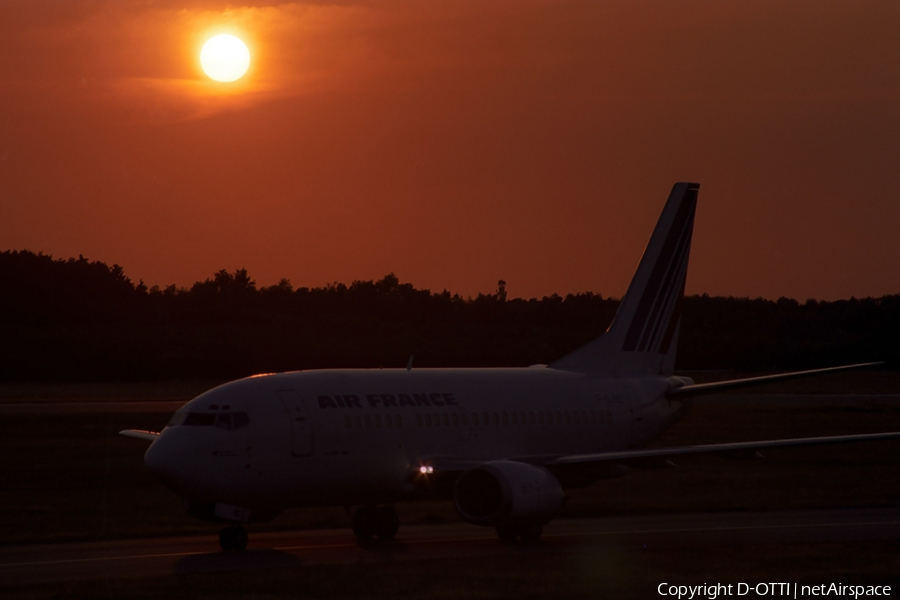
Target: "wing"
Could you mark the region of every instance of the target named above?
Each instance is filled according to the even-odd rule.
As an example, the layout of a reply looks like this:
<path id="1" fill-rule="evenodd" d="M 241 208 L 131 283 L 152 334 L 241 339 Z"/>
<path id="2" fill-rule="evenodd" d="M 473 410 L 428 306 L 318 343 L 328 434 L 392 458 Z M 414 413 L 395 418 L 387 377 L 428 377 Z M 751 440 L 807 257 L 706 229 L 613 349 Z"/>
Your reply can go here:
<path id="1" fill-rule="evenodd" d="M 849 365 L 785 373 L 747 378 L 706 383 L 685 385 L 666 392 L 668 397 L 697 395 L 762 384 L 777 381 L 800 378 L 808 376 L 831 373 L 844 370 L 883 365 L 883 362 L 871 362 Z"/>
<path id="2" fill-rule="evenodd" d="M 558 477 L 565 487 L 584 487 L 599 479 L 620 476 L 627 472 L 629 467 L 658 467 L 675 466 L 668 460 L 676 456 L 692 454 L 712 454 L 725 459 L 759 458 L 758 451 L 763 449 L 900 439 L 900 431 L 879 433 L 742 442 L 616 451 L 589 454 L 554 456 L 540 455 L 511 457 L 504 459 L 528 464 L 544 466 Z M 487 461 L 437 456 L 424 459 L 416 465 L 415 472 L 442 480 L 451 489 L 456 476 Z"/>
<path id="3" fill-rule="evenodd" d="M 155 441 L 161 433 L 144 430 L 128 429 L 118 432 L 123 436 L 150 441 Z"/>

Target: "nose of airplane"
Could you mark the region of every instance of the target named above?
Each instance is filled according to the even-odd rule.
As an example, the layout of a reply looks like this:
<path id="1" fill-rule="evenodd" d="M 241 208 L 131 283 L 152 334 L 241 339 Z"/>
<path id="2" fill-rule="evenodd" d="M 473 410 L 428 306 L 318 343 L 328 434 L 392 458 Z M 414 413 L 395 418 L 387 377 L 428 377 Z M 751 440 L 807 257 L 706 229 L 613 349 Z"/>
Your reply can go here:
<path id="1" fill-rule="evenodd" d="M 178 454 L 176 451 L 176 445 L 172 443 L 172 440 L 167 440 L 164 436 L 160 436 L 157 440 L 153 442 L 146 452 L 144 458 L 144 462 L 146 466 L 153 474 L 161 479 L 164 483 L 170 487 L 176 487 L 180 463 Z"/>

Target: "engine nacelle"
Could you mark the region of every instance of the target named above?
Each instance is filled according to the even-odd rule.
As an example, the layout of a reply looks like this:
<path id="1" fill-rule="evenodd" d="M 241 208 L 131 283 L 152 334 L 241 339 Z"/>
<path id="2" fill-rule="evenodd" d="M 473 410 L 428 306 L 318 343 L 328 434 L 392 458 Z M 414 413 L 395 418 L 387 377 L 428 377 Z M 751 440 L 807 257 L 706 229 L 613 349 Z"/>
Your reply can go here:
<path id="1" fill-rule="evenodd" d="M 489 526 L 521 523 L 534 524 L 546 524 L 562 506 L 565 496 L 559 481 L 545 468 L 518 462 L 501 460 L 486 463 L 463 473 L 456 482 L 454 496 L 456 507 L 462 518 L 473 524 Z"/>

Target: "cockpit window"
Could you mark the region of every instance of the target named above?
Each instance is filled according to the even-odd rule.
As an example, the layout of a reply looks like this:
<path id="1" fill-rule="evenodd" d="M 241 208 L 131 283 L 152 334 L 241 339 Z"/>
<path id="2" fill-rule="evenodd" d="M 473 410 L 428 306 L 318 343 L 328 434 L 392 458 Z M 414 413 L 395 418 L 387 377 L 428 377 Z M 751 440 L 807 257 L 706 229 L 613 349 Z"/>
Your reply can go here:
<path id="1" fill-rule="evenodd" d="M 195 413 L 193 412 L 188 414 L 183 424 L 185 426 L 210 426 L 214 424 L 217 415 L 212 413 Z"/>
<path id="2" fill-rule="evenodd" d="M 249 423 L 249 418 L 246 412 L 239 412 L 235 413 L 223 413 L 218 415 L 215 424 L 218 427 L 230 430 L 241 428 Z"/>

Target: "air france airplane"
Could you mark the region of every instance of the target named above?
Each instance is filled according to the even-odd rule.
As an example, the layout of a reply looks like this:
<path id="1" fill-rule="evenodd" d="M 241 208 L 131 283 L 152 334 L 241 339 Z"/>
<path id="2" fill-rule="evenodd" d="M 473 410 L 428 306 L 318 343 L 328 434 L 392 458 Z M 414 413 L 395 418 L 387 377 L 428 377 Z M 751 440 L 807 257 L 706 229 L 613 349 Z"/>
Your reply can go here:
<path id="1" fill-rule="evenodd" d="M 461 518 L 476 525 L 495 527 L 503 542 L 533 542 L 565 502 L 565 488 L 577 488 L 627 471 L 629 467 L 666 465 L 674 455 L 711 452 L 730 457 L 752 457 L 761 448 L 897 438 L 900 432 L 652 449 L 642 448 L 688 412 L 692 395 L 864 365 L 856 365 L 704 384 L 672 375 L 699 184 L 678 182 L 673 188 L 632 281 L 608 330 L 598 339 L 551 364 L 520 368 L 452 369 L 317 370 L 260 375 L 234 381 L 205 392 L 178 409 L 161 433 L 126 429 L 121 434 L 153 441 L 145 455 L 145 466 L 182 497 L 189 513 L 197 518 L 227 523 L 219 537 L 223 550 L 242 551 L 248 542 L 243 524 L 269 520 L 287 508 L 306 506 L 359 506 L 352 516 L 352 529 L 361 541 L 394 538 L 400 524 L 393 503 L 436 497 L 451 497 Z"/>

